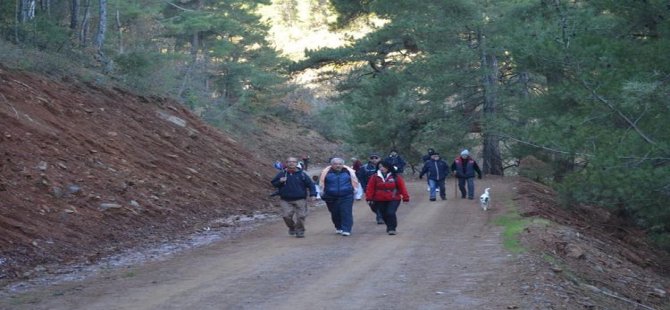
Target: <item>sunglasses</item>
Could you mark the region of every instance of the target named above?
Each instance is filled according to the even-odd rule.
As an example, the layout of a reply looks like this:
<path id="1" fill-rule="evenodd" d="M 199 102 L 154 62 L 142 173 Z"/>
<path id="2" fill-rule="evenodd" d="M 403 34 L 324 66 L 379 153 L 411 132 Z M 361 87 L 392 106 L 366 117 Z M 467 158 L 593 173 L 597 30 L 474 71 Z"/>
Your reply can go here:
<path id="1" fill-rule="evenodd" d="M 374 156 L 372 157 L 368 158 L 372 160 L 375 159 L 379 159 L 379 157 Z"/>

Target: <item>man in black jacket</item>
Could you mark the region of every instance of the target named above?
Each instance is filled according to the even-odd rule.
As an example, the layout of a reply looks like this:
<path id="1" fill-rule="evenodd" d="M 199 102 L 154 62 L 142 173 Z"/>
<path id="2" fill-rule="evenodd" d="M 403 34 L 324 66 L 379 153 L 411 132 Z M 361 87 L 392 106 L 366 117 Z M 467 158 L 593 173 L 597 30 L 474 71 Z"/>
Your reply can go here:
<path id="1" fill-rule="evenodd" d="M 419 177 L 421 179 L 424 174 L 428 174 L 428 180 L 430 188 L 430 201 L 435 201 L 437 188 L 439 188 L 440 196 L 442 200 L 446 200 L 446 196 L 445 181 L 450 172 L 449 165 L 444 161 L 440 159 L 439 153 L 435 152 L 431 155 L 431 160 L 425 162 L 422 170 Z"/>
<path id="2" fill-rule="evenodd" d="M 312 202 L 317 193 L 314 184 L 304 171 L 297 169 L 298 159 L 294 157 L 289 157 L 286 161 L 286 168 L 275 176 L 271 182 L 274 187 L 278 188 L 280 199 L 280 204 L 282 211 L 282 216 L 289 230 L 289 235 L 294 235 L 299 238 L 303 238 L 305 231 L 305 221 L 308 211 L 307 199 L 308 193 Z"/>

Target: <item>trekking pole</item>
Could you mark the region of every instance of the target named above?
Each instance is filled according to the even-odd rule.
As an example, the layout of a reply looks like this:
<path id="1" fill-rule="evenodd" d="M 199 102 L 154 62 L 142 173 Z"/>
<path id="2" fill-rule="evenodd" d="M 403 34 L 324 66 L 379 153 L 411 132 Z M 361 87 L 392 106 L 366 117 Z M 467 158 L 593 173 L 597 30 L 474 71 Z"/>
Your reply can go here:
<path id="1" fill-rule="evenodd" d="M 457 197 L 457 179 L 458 178 L 454 177 L 454 199 L 458 198 Z"/>

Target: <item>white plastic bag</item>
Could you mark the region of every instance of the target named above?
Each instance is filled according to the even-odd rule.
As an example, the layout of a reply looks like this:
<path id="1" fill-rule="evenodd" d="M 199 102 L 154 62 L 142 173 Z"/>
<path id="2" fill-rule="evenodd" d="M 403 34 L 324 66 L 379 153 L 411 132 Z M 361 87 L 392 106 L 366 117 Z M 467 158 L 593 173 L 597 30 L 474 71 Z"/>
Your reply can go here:
<path id="1" fill-rule="evenodd" d="M 364 194 L 363 189 L 360 183 L 359 183 L 356 189 L 355 194 L 355 199 L 357 200 L 361 200 Z"/>

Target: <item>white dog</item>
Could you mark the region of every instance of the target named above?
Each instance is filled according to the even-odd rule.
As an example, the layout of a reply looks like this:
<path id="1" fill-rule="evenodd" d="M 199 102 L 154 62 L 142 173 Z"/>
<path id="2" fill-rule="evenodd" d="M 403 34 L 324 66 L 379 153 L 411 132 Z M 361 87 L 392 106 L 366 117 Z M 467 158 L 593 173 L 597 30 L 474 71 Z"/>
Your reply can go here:
<path id="1" fill-rule="evenodd" d="M 480 205 L 482 209 L 486 211 L 488 209 L 490 201 L 490 196 L 489 192 L 490 188 L 486 188 L 484 193 L 480 196 Z"/>

